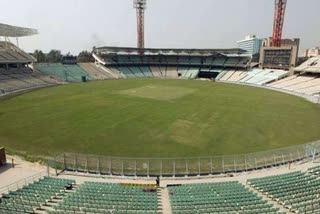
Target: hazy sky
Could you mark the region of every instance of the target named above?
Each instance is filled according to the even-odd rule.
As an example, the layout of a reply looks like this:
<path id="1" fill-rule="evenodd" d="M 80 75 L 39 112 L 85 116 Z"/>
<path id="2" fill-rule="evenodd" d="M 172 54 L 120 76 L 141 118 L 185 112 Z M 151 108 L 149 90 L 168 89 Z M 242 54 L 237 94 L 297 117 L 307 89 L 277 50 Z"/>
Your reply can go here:
<path id="1" fill-rule="evenodd" d="M 8 0 L 1 0 L 1 8 L 0 23 L 37 28 L 41 34 L 36 36 L 20 39 L 20 46 L 27 51 L 32 51 L 36 49 L 41 49 L 47 52 L 51 49 L 59 49 L 65 53 L 70 52 L 75 54 L 84 49 L 91 50 L 93 46 L 136 46 L 136 18 L 132 0 Z M 271 36 L 272 30 L 274 7 L 274 0 L 148 0 L 148 7 L 146 11 L 146 21 L 145 25 L 146 47 L 158 48 L 229 48 L 236 47 L 236 41 L 242 39 L 249 34 L 255 34 L 259 37 L 266 37 Z M 319 11 L 320 5 L 320 0 L 288 0 L 285 24 L 284 37 L 301 37 L 301 49 L 320 45 Z"/>

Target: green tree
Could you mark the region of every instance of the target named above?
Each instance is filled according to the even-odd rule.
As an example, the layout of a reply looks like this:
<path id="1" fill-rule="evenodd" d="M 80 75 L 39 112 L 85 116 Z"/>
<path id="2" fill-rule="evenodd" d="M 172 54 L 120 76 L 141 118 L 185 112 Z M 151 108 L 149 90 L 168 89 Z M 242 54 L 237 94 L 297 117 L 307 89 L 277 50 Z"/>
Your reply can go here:
<path id="1" fill-rule="evenodd" d="M 35 50 L 33 54 L 32 55 L 36 58 L 38 63 L 42 63 L 46 62 L 46 55 L 40 50 Z"/>
<path id="2" fill-rule="evenodd" d="M 47 55 L 47 62 L 52 63 L 56 63 L 61 62 L 62 55 L 60 50 L 51 50 Z"/>
<path id="3" fill-rule="evenodd" d="M 94 59 L 91 53 L 87 51 L 83 51 L 79 53 L 77 61 L 80 62 L 94 62 Z"/>

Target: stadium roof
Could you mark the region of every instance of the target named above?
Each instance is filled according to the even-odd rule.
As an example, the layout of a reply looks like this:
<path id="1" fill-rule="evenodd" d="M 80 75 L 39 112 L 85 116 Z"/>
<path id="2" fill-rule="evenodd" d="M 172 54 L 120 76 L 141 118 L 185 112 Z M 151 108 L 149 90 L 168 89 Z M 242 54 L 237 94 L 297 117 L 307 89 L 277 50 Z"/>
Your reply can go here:
<path id="1" fill-rule="evenodd" d="M 29 28 L 20 27 L 3 24 L 0 23 L 0 36 L 9 37 L 20 37 L 31 36 L 37 34 L 38 34 L 38 30 Z"/>
<path id="2" fill-rule="evenodd" d="M 142 52 L 145 54 L 171 54 L 192 55 L 221 55 L 219 54 L 228 55 L 237 55 L 246 53 L 246 51 L 242 49 L 237 48 L 231 49 L 172 49 L 164 48 L 166 49 L 147 48 L 140 50 L 142 49 L 127 47 L 98 47 L 100 48 L 95 48 L 94 52 L 106 54 L 138 54 Z"/>
<path id="3" fill-rule="evenodd" d="M 305 62 L 300 65 L 294 69 L 294 71 L 299 72 L 305 72 L 316 73 L 320 73 L 320 56 L 316 56 L 309 59 Z"/>

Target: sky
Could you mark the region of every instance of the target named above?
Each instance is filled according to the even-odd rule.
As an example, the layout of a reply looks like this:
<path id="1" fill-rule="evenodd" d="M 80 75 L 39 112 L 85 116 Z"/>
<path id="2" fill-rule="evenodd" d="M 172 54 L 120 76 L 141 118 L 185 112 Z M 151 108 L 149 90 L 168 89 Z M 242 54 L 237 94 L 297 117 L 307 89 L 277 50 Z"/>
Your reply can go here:
<path id="1" fill-rule="evenodd" d="M 25 27 L 30 27 L 38 29 L 40 34 L 35 36 L 20 39 L 20 48 L 32 53 L 36 48 L 47 52 L 53 49 L 61 50 L 64 54 L 69 53 L 76 54 L 83 50 L 91 51 L 93 46 L 111 46 L 136 47 L 136 14 L 131 0 L 5 0 L 1 0 L 1 8 L 0 23 L 15 25 Z M 244 39 L 245 35 L 254 34 L 261 38 L 272 36 L 272 30 L 274 10 L 274 0 L 147 0 L 148 4 L 145 14 L 145 47 L 152 48 L 236 48 L 236 41 Z M 285 38 L 301 38 L 301 50 L 320 45 L 320 31 L 318 17 L 320 5 L 320 0 L 288 0 L 283 36 Z"/>

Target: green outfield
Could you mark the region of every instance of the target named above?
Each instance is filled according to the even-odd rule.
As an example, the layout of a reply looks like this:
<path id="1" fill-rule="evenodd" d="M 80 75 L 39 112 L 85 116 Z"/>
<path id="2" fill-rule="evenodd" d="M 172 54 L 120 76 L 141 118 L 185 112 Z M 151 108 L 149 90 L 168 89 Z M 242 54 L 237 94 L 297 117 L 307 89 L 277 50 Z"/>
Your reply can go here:
<path id="1" fill-rule="evenodd" d="M 301 144 L 320 139 L 320 106 L 311 103 L 297 97 L 265 89 L 229 84 L 204 81 L 172 80 L 142 80 L 119 80 L 78 83 L 36 90 L 31 92 L 12 97 L 2 98 L 0 102 L 0 144 L 14 151 L 24 151 L 31 155 L 51 156 L 63 152 L 69 152 L 128 157 L 182 157 L 237 154 L 261 151 Z"/>

